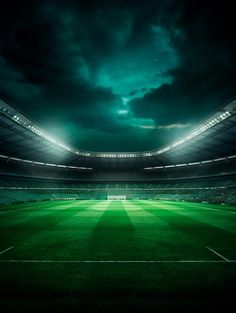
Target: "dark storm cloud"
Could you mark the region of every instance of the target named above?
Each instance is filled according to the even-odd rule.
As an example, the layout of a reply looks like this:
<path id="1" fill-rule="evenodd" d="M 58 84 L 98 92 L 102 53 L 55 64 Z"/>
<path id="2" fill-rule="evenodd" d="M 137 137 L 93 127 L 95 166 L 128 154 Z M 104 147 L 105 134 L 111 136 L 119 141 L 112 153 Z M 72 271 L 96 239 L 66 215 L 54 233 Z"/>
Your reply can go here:
<path id="1" fill-rule="evenodd" d="M 135 99 L 129 103 L 137 117 L 153 118 L 157 124 L 161 123 L 170 124 L 175 123 L 190 122 L 195 123 L 213 112 L 227 101 L 231 99 L 235 94 L 235 82 L 234 78 L 236 74 L 235 69 L 216 68 L 213 66 L 209 67 L 203 71 L 198 71 L 193 73 L 183 69 L 174 71 L 172 71 L 173 81 L 171 84 L 164 84 L 159 88 L 151 90 L 141 98 Z"/>
<path id="2" fill-rule="evenodd" d="M 235 37 L 235 21 L 233 12 L 229 2 L 224 3 L 220 2 L 208 3 L 196 1 L 184 1 L 174 24 L 166 20 L 164 22 L 180 59 L 179 67 L 169 72 L 173 79 L 172 84 L 164 84 L 158 88 L 153 89 L 142 98 L 138 99 L 134 99 L 130 105 L 137 116 L 153 117 L 157 123 L 161 121 L 166 123 L 187 122 L 195 122 L 209 114 L 221 106 L 227 101 L 235 96 L 235 89 L 236 65 L 235 61 L 236 49 L 234 37 Z"/>
<path id="3" fill-rule="evenodd" d="M 54 3 L 45 2 L 40 4 L 35 15 L 28 19 L 21 19 L 22 15 L 14 17 L 19 19 L 6 41 L 2 42 L 1 47 L 3 80 L 1 85 L 4 95 L 8 96 L 33 117 L 41 121 L 48 120 L 47 116 L 54 113 L 55 118 L 66 121 L 71 119 L 82 127 L 105 129 L 115 131 L 117 125 L 110 126 L 112 118 L 112 109 L 117 106 L 120 102 L 110 89 L 98 87 L 86 76 L 93 75 L 91 68 L 96 67 L 92 54 L 96 55 L 98 59 L 96 46 L 101 38 L 94 40 L 90 38 L 86 40 L 86 34 L 89 30 L 83 29 L 83 23 L 77 22 L 76 17 L 71 7 L 67 8 L 59 6 L 55 8 Z M 25 11 L 29 10 L 26 4 Z M 84 53 L 87 48 L 89 53 Z"/>
<path id="4" fill-rule="evenodd" d="M 185 131 L 187 126 L 215 110 L 234 94 L 235 68 L 235 44 L 233 39 L 234 25 L 234 18 L 230 3 L 207 3 L 199 1 L 52 1 L 8 1 L 0 10 L 0 92 L 35 120 L 60 137 L 79 147 L 92 150 L 138 150 L 153 148 L 172 138 L 176 130 Z"/>

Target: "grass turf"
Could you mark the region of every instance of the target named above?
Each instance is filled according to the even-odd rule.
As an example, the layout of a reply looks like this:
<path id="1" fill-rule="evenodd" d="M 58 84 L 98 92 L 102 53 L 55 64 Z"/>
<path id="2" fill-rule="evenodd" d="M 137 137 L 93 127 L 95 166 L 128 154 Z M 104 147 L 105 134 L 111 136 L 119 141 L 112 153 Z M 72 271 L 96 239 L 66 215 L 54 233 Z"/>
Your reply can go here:
<path id="1" fill-rule="evenodd" d="M 3 207 L 0 211 L 0 253 L 11 246 L 15 246 L 0 255 L 0 304 L 3 312 L 12 311 L 24 312 L 29 311 L 39 312 L 48 308 L 54 311 L 76 310 L 83 307 L 90 312 L 112 311 L 117 312 L 121 310 L 131 312 L 152 309 L 163 311 L 184 311 L 206 309 L 212 311 L 221 306 L 225 310 L 233 303 L 236 284 L 236 242 L 236 207 L 182 202 L 160 201 L 136 201 L 60 201 L 14 205 Z M 160 263 L 145 263 L 144 261 L 160 261 Z M 96 261 L 116 261 L 102 263 Z"/>

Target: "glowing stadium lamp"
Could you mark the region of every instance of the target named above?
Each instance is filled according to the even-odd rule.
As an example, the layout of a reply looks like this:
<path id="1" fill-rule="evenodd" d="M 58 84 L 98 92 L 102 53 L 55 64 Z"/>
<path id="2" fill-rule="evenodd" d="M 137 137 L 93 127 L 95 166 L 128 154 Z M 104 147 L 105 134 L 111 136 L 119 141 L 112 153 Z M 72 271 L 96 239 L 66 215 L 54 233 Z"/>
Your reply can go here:
<path id="1" fill-rule="evenodd" d="M 229 111 L 227 111 L 224 113 L 219 115 L 213 119 L 206 122 L 206 124 L 201 125 L 198 129 L 194 130 L 193 131 L 193 132 L 189 134 L 185 137 L 175 142 L 171 145 L 165 147 L 161 149 L 156 152 L 153 153 L 156 154 L 161 154 L 170 150 L 190 140 L 203 133 L 212 127 L 221 122 L 232 115 Z"/>
<path id="2" fill-rule="evenodd" d="M 33 161 L 31 160 L 22 160 L 23 162 L 28 163 L 33 163 Z"/>
<path id="3" fill-rule="evenodd" d="M 79 156 L 93 157 L 114 158 L 120 158 L 143 157 L 149 157 L 162 154 L 167 152 L 193 139 L 207 131 L 216 125 L 222 122 L 226 119 L 235 114 L 235 110 L 236 100 L 234 99 L 223 108 L 222 107 L 221 112 L 215 113 L 212 117 L 207 119 L 204 123 L 196 127 L 189 133 L 172 144 L 168 145 L 152 151 L 132 153 L 125 153 L 121 152 L 117 153 L 103 152 L 97 152 L 81 151 L 73 148 L 65 144 L 59 140 L 50 135 L 40 127 L 34 123 L 32 121 L 6 102 L 0 99 L 0 112 L 16 123 L 20 125 L 33 133 L 65 150 L 71 153 L 75 154 Z M 129 109 L 122 109 L 118 111 L 118 114 L 127 114 Z M 123 103 L 126 104 L 129 100 L 125 98 L 122 98 Z"/>
<path id="4" fill-rule="evenodd" d="M 231 156 L 226 157 L 218 158 L 211 160 L 206 160 L 199 162 L 195 162 L 179 164 L 175 164 L 163 166 L 147 167 L 144 168 L 144 170 L 153 170 L 167 168 L 179 167 L 190 166 L 205 164 L 215 162 L 223 161 L 229 159 L 236 158 L 236 155 Z"/>
<path id="5" fill-rule="evenodd" d="M 212 160 L 215 162 L 225 160 L 225 158 L 218 158 L 216 159 Z"/>
<path id="6" fill-rule="evenodd" d="M 0 158 L 7 159 L 7 160 L 11 160 L 25 163 L 29 163 L 35 165 L 33 164 L 40 165 L 49 166 L 53 167 L 68 168 L 80 170 L 93 170 L 93 168 L 88 167 L 84 167 L 70 166 L 58 164 L 49 163 L 45 163 L 36 161 L 29 160 L 17 158 L 15 157 L 11 157 L 3 155 L 0 155 Z"/>
<path id="7" fill-rule="evenodd" d="M 212 160 L 204 160 L 206 161 L 201 161 L 202 164 L 211 163 L 214 161 Z"/>
<path id="8" fill-rule="evenodd" d="M 23 162 L 23 160 L 19 158 L 11 157 L 13 158 L 7 158 L 9 159 L 17 161 Z"/>
<path id="9" fill-rule="evenodd" d="M 45 163 L 36 161 L 32 162 L 35 164 L 41 165 L 45 165 Z"/>

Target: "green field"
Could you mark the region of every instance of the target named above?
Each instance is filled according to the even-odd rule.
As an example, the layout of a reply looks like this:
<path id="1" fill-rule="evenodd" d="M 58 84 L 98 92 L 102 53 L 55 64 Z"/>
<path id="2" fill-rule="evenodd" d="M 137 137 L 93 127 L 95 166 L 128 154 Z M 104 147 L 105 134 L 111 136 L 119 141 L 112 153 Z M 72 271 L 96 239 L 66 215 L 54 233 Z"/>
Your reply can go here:
<path id="1" fill-rule="evenodd" d="M 71 311 L 84 307 L 87 312 L 138 312 L 142 312 L 153 309 L 166 312 L 171 310 L 180 311 L 190 311 L 204 309 L 210 311 L 220 307 L 225 310 L 234 302 L 236 283 L 236 207 L 217 205 L 164 201 L 144 201 L 63 201 L 39 202 L 6 206 L 2 206 L 0 212 L 0 308 L 2 312 L 14 311 L 21 312 L 41 312 L 50 306 L 52 312 L 58 311 L 65 312 L 65 307 Z"/>

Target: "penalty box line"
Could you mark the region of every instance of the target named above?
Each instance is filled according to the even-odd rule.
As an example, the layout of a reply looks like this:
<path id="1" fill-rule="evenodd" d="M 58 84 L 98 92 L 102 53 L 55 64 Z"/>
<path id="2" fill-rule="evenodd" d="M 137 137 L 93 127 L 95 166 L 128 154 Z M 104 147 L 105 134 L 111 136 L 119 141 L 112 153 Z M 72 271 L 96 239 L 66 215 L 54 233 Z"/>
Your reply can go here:
<path id="1" fill-rule="evenodd" d="M 0 255 L 5 253 L 10 250 L 14 248 L 14 246 L 12 246 L 0 252 Z"/>
<path id="2" fill-rule="evenodd" d="M 213 249 L 207 246 L 206 248 L 210 251 L 214 253 L 216 255 L 222 259 L 227 262 L 230 262 L 230 260 L 225 257 L 224 256 Z"/>
<path id="3" fill-rule="evenodd" d="M 227 259 L 221 260 L 33 260 L 35 259 L 29 260 L 22 260 L 11 259 L 7 260 L 0 260 L 0 263 L 118 263 L 122 264 L 135 263 L 183 263 L 236 263 L 236 260 L 225 260 Z"/>

